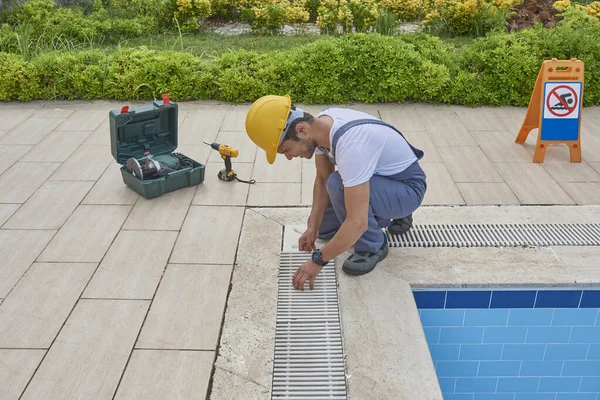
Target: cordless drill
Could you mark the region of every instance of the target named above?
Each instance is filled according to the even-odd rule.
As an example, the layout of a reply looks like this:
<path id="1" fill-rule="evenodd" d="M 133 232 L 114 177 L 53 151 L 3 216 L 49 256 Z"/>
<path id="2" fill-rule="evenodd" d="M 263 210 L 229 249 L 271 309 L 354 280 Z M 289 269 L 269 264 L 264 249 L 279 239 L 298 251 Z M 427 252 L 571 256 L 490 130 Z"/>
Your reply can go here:
<path id="1" fill-rule="evenodd" d="M 204 142 L 205 144 L 210 145 L 212 149 L 217 150 L 225 162 L 225 168 L 220 170 L 218 174 L 218 178 L 225 181 L 232 181 L 237 178 L 237 174 L 232 168 L 231 157 L 237 157 L 239 153 L 238 150 L 232 147 L 225 144 L 212 143 Z"/>

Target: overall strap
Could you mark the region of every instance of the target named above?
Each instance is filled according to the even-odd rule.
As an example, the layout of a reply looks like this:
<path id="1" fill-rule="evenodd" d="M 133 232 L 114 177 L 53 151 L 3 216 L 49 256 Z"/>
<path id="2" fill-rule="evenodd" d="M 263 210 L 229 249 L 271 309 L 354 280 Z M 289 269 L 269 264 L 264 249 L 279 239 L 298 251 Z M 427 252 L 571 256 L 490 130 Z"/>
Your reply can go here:
<path id="1" fill-rule="evenodd" d="M 383 121 L 376 119 L 359 119 L 348 122 L 338 129 L 334 135 L 332 142 L 332 146 L 331 150 L 334 160 L 335 158 L 335 149 L 338 141 L 342 135 L 346 133 L 346 131 L 355 126 L 363 124 L 376 124 L 386 126 L 393 129 L 403 137 L 419 161 L 424 155 L 423 151 L 412 146 L 404 137 L 400 131 L 393 126 Z"/>

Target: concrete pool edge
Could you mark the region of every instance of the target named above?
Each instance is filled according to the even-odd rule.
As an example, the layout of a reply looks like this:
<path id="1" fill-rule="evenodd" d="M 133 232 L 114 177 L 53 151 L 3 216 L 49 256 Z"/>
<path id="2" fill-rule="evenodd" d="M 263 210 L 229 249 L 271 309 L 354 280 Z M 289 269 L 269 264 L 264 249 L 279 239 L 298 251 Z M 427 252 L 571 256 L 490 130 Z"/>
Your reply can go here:
<path id="1" fill-rule="evenodd" d="M 360 313 L 354 293 L 365 285 L 370 285 L 375 301 L 392 279 L 402 288 L 389 295 L 399 303 L 390 305 L 386 312 L 402 315 L 407 308 L 418 317 L 417 305 L 406 306 L 408 299 L 400 300 L 400 292 L 412 296 L 412 288 L 516 286 L 570 286 L 584 282 L 589 285 L 598 285 L 600 276 L 590 264 L 587 269 L 578 264 L 579 251 L 588 252 L 591 264 L 600 252 L 596 246 L 584 249 L 572 248 L 480 248 L 458 249 L 391 248 L 389 257 L 373 273 L 360 277 L 350 277 L 340 271 L 341 263 L 350 253 L 341 255 L 336 262 L 339 280 L 340 307 L 348 372 L 349 399 L 369 386 L 373 375 L 353 372 L 353 365 L 375 369 L 377 364 L 359 364 L 365 360 L 381 360 L 368 354 L 354 355 L 354 340 L 362 343 L 361 352 L 389 351 L 390 342 L 364 340 L 357 328 L 350 325 L 352 316 Z M 270 399 L 278 277 L 279 255 L 290 232 L 292 226 L 303 226 L 310 212 L 310 208 L 246 208 L 239 245 L 212 384 L 211 399 L 247 398 L 252 399 Z M 527 207 L 512 207 L 425 207 L 415 214 L 416 223 L 428 223 L 435 221 L 472 223 L 483 218 L 486 223 L 502 222 L 543 223 L 554 221 L 600 222 L 600 207 Z M 411 343 L 419 342 L 418 336 L 423 335 L 421 344 L 406 360 L 428 357 L 429 361 L 418 361 L 428 375 L 436 377 L 421 325 L 409 332 Z M 417 389 L 420 397 L 431 391 L 431 396 L 437 396 L 439 385 L 436 380 L 424 385 L 422 380 Z M 379 374 L 385 379 L 381 383 L 390 387 L 409 372 L 405 369 L 399 374 Z M 377 331 L 399 331 L 385 318 L 379 318 L 373 328 Z M 558 255 L 567 254 L 570 258 L 569 263 L 564 263 Z M 406 324 L 406 319 L 400 318 L 395 323 Z M 410 386 L 403 387 L 403 392 L 409 393 Z M 580 268 L 579 272 L 573 273 L 572 266 Z"/>

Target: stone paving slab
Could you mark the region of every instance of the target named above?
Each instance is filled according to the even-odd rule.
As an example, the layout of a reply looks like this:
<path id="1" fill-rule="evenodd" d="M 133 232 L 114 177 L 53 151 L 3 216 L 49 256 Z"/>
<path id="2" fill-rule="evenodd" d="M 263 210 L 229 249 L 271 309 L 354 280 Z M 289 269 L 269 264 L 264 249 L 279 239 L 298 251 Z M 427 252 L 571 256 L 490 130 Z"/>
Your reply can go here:
<path id="1" fill-rule="evenodd" d="M 85 181 L 47 181 L 35 192 L 3 226 L 4 229 L 59 229 L 73 212 L 92 187 L 93 182 Z M 48 205 L 52 205 L 52 209 L 48 210 Z"/>
<path id="2" fill-rule="evenodd" d="M 46 350 L 1 349 L 0 350 L 0 359 L 3 361 L 0 364 L 0 388 L 2 388 L 0 392 L 5 399 L 18 399 L 36 370 L 39 364 L 46 353 Z"/>
<path id="3" fill-rule="evenodd" d="M 140 196 L 128 187 L 124 185 L 120 170 L 120 165 L 117 163 L 111 163 L 107 168 L 102 175 L 94 184 L 92 188 L 83 200 L 81 204 L 102 205 L 131 205 L 135 204 Z"/>
<path id="4" fill-rule="evenodd" d="M 19 209 L 20 205 L 18 204 L 0 204 L 0 226 L 1 226 Z"/>
<path id="5" fill-rule="evenodd" d="M 10 144 L 35 145 L 39 143 L 65 120 L 64 118 L 46 118 L 30 117 L 16 126 L 0 138 L 0 144 Z"/>
<path id="6" fill-rule="evenodd" d="M 203 399 L 211 387 L 210 399 L 267 399 L 270 392 L 278 257 L 286 224 L 303 226 L 310 211 L 315 170 L 312 160 L 288 161 L 280 157 L 272 167 L 243 131 L 247 105 L 210 101 L 180 103 L 178 150 L 206 165 L 204 183 L 147 201 L 123 184 L 118 165 L 110 152 L 108 112 L 125 104 L 113 101 L 61 101 L 1 104 L 0 164 L 0 332 L 4 332 L 0 355 L 7 368 L 0 362 L 0 398 L 73 398 L 144 398 L 193 392 Z M 544 164 L 531 163 L 537 132 L 533 130 L 524 145 L 513 143 L 527 109 L 514 107 L 480 108 L 418 104 L 352 104 L 347 106 L 376 115 L 396 125 L 410 141 L 427 152 L 422 164 L 428 176 L 428 189 L 423 206 L 415 215 L 417 223 L 428 221 L 480 222 L 498 220 L 504 222 L 588 222 L 600 213 L 600 107 L 584 108 L 581 164 L 570 163 L 566 146 L 550 146 Z M 398 280 L 414 285 L 482 283 L 481 276 L 496 284 L 600 284 L 594 262 L 599 258 L 595 248 L 553 248 L 549 249 L 433 249 L 394 249 L 381 270 Z M 202 141 L 230 144 L 241 153 L 231 161 L 241 180 L 257 179 L 255 184 L 217 181 L 216 174 L 225 165 L 218 154 Z M 476 275 L 483 263 L 496 267 L 495 273 Z M 327 105 L 298 105 L 315 114 Z M 23 346 L 41 346 L 43 350 L 23 350 Z M 148 102 L 126 102 L 131 108 Z"/>
<path id="7" fill-rule="evenodd" d="M 93 263 L 83 264 L 70 263 L 66 264 L 54 263 L 34 263 L 15 287 L 0 309 L 0 348 L 49 348 L 97 266 Z"/>
<path id="8" fill-rule="evenodd" d="M 0 175 L 0 203 L 22 203 L 26 202 L 28 198 L 36 192 L 36 190 L 62 165 L 59 163 L 43 163 L 23 162 L 19 161 L 12 165 L 10 168 Z"/>
<path id="9" fill-rule="evenodd" d="M 56 262 L 100 262 L 108 249 L 130 211 L 131 206 L 80 205 L 61 228 L 39 257 L 37 261 Z"/>
<path id="10" fill-rule="evenodd" d="M 114 398 L 120 400 L 179 399 L 204 400 L 207 390 L 215 352 L 201 351 L 141 350 L 134 350 L 125 373 Z"/>
<path id="11" fill-rule="evenodd" d="M 217 350 L 218 337 L 231 275 L 232 265 L 212 265 L 168 264 L 160 286 L 155 296 L 136 344 L 135 348 L 193 350 Z"/>
<path id="12" fill-rule="evenodd" d="M 47 135 L 35 148 L 27 153 L 22 159 L 24 161 L 52 162 L 64 162 L 90 135 L 90 131 L 60 131 L 56 130 Z"/>
<path id="13" fill-rule="evenodd" d="M 147 199 L 141 196 L 137 200 L 124 224 L 123 229 L 134 230 L 168 230 L 179 231 L 181 228 L 187 213 L 196 188 L 192 187 L 187 187 L 176 191 L 168 193 L 153 199 Z"/>
<path id="14" fill-rule="evenodd" d="M 0 230 L 0 298 L 5 298 L 36 259 L 41 252 L 52 239 L 57 231 L 50 230 Z"/>
<path id="15" fill-rule="evenodd" d="M 0 174 L 4 173 L 7 170 L 27 153 L 35 147 L 32 145 L 0 145 L 0 156 L 3 161 L 0 165 Z"/>
<path id="16" fill-rule="evenodd" d="M 86 288 L 81 298 L 91 298 L 152 299 L 155 293 L 178 234 L 177 232 L 167 231 L 126 231 L 122 230 L 115 239 Z"/>
<path id="17" fill-rule="evenodd" d="M 130 301 L 112 300 L 80 300 L 42 362 L 24 393 L 21 399 L 98 399 L 111 398 L 116 389 L 149 305 L 149 301 L 134 300 Z"/>

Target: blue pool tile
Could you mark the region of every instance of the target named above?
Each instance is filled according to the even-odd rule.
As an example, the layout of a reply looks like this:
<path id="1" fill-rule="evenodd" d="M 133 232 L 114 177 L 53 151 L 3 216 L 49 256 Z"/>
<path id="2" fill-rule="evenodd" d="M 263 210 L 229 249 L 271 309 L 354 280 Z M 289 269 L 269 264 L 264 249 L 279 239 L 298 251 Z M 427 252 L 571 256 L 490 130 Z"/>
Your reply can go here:
<path id="1" fill-rule="evenodd" d="M 521 394 L 517 393 L 515 399 L 516 400 L 555 400 L 556 394 L 554 393 L 523 393 Z"/>
<path id="2" fill-rule="evenodd" d="M 562 371 L 563 365 L 563 361 L 523 361 L 519 376 L 529 377 L 534 376 L 560 376 Z"/>
<path id="3" fill-rule="evenodd" d="M 495 291 L 492 293 L 491 308 L 533 308 L 535 300 L 536 295 L 536 291 L 526 291 Z"/>
<path id="4" fill-rule="evenodd" d="M 439 327 L 424 327 L 423 329 L 426 339 L 429 344 L 435 344 L 439 343 L 441 328 Z"/>
<path id="5" fill-rule="evenodd" d="M 464 361 L 473 360 L 500 360 L 502 352 L 503 346 L 500 344 L 463 344 L 461 347 L 459 360 L 466 360 Z"/>
<path id="6" fill-rule="evenodd" d="M 461 328 L 443 327 L 441 333 L 440 340 L 440 344 L 461 343 L 481 343 L 483 336 L 484 328 Z"/>
<path id="7" fill-rule="evenodd" d="M 556 400 L 596 400 L 596 394 L 594 393 L 588 393 L 590 394 L 582 393 L 558 393 Z"/>
<path id="8" fill-rule="evenodd" d="M 592 392 L 596 393 L 600 392 L 600 377 L 583 377 L 583 379 L 579 392 Z"/>
<path id="9" fill-rule="evenodd" d="M 527 327 L 486 327 L 484 333 L 483 343 L 525 343 L 527 332 Z"/>
<path id="10" fill-rule="evenodd" d="M 430 345 L 429 348 L 431 356 L 434 361 L 458 361 L 459 357 L 460 345 Z"/>
<path id="11" fill-rule="evenodd" d="M 570 339 L 570 343 L 596 343 L 596 344 L 600 343 L 600 326 L 596 326 L 594 327 L 573 327 L 573 331 Z"/>
<path id="12" fill-rule="evenodd" d="M 600 377 L 600 361 L 565 361 L 562 376 L 595 376 Z"/>
<path id="13" fill-rule="evenodd" d="M 589 348 L 589 351 L 587 355 L 587 359 L 590 360 L 600 360 L 600 344 L 591 344 Z"/>
<path id="14" fill-rule="evenodd" d="M 451 378 L 456 377 L 476 377 L 479 364 L 478 362 L 454 362 L 438 361 L 436 370 L 438 378 L 443 378 L 447 377 Z"/>
<path id="15" fill-rule="evenodd" d="M 600 290 L 585 290 L 582 297 L 580 307 L 583 308 L 600 308 Z"/>
<path id="16" fill-rule="evenodd" d="M 507 325 L 509 310 L 507 309 L 466 309 L 466 315 L 465 319 L 464 326 L 482 326 L 480 327 L 495 326 L 504 327 Z"/>
<path id="17" fill-rule="evenodd" d="M 571 307 L 578 308 L 582 294 L 582 290 L 542 290 L 538 291 L 535 308 L 567 308 Z"/>
<path id="18" fill-rule="evenodd" d="M 528 332 L 526 343 L 569 343 L 569 338 L 571 334 L 571 327 L 529 327 Z"/>
<path id="19" fill-rule="evenodd" d="M 581 381 L 581 378 L 561 377 L 542 377 L 538 391 L 539 392 L 578 392 Z"/>
<path id="20" fill-rule="evenodd" d="M 441 390 L 443 394 L 450 393 L 454 393 L 454 389 L 456 380 L 456 378 L 440 378 L 438 379 Z"/>
<path id="21" fill-rule="evenodd" d="M 544 359 L 546 361 L 553 361 L 576 360 L 585 360 L 588 351 L 589 345 L 581 344 L 548 344 L 546 352 Z"/>
<path id="22" fill-rule="evenodd" d="M 550 326 L 554 313 L 552 309 L 511 309 L 508 322 L 508 326 Z"/>
<path id="23" fill-rule="evenodd" d="M 509 377 L 513 376 L 515 377 L 519 375 L 519 371 L 521 367 L 521 362 L 517 361 L 481 361 L 479 368 L 478 376 L 482 377 L 486 376 L 503 377 Z"/>
<path id="24" fill-rule="evenodd" d="M 584 308 L 574 309 L 555 309 L 552 324 L 554 326 L 566 325 L 567 326 L 594 326 L 598 313 L 597 309 L 588 308 Z"/>
<path id="25" fill-rule="evenodd" d="M 448 291 L 446 299 L 446 308 L 488 308 L 491 296 L 491 291 Z"/>
<path id="26" fill-rule="evenodd" d="M 474 394 L 445 394 L 444 396 L 444 400 L 473 400 L 474 398 Z"/>
<path id="27" fill-rule="evenodd" d="M 498 379 L 496 378 L 458 378 L 456 384 L 456 393 L 495 393 Z"/>
<path id="28" fill-rule="evenodd" d="M 475 394 L 474 400 L 514 400 L 514 394 Z"/>
<path id="29" fill-rule="evenodd" d="M 465 310 L 430 310 L 426 309 L 421 311 L 421 322 L 424 327 L 462 326 L 463 326 L 463 323 L 465 315 Z"/>
<path id="30" fill-rule="evenodd" d="M 544 356 L 546 345 L 542 344 L 504 344 L 504 350 L 502 356 L 502 360 L 542 360 Z"/>
<path id="31" fill-rule="evenodd" d="M 418 309 L 443 309 L 444 307 L 446 292 L 444 291 L 414 291 L 413 294 Z"/>
<path id="32" fill-rule="evenodd" d="M 529 392 L 536 392 L 537 390 L 540 378 L 524 378 L 499 378 L 497 392 L 506 393 Z"/>

